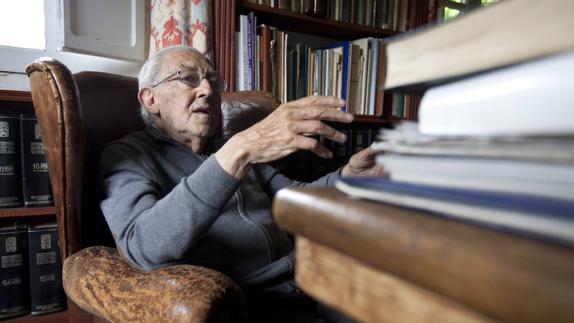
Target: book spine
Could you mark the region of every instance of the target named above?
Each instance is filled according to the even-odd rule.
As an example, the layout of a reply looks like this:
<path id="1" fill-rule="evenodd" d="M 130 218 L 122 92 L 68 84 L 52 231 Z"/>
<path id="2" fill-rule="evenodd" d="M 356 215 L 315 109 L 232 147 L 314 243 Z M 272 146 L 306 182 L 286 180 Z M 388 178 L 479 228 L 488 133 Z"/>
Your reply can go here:
<path id="1" fill-rule="evenodd" d="M 348 92 L 350 77 L 349 78 L 350 62 L 350 50 L 351 42 L 347 41 L 343 43 L 342 69 L 341 80 L 341 97 L 343 100 L 347 100 L 347 96 Z M 347 105 L 341 109 L 346 112 L 348 108 Z"/>
<path id="2" fill-rule="evenodd" d="M 30 266 L 30 306 L 32 315 L 43 314 L 63 310 L 66 306 L 66 297 L 62 285 L 61 262 L 61 257 L 58 244 L 57 224 L 44 227 L 29 227 L 28 232 L 28 242 Z"/>
<path id="3" fill-rule="evenodd" d="M 291 3 L 291 11 L 296 13 L 300 13 L 301 11 L 301 1 L 299 0 L 292 0 Z"/>
<path id="4" fill-rule="evenodd" d="M 365 6 L 365 25 L 372 26 L 372 15 L 373 1 L 375 0 L 364 0 L 366 1 Z"/>
<path id="5" fill-rule="evenodd" d="M 0 272 L 0 319 L 13 317 L 29 313 L 28 286 L 27 228 L 23 225 L 15 226 L 0 228 L 0 257 L 1 261 Z"/>
<path id="6" fill-rule="evenodd" d="M 357 19 L 356 23 L 362 25 L 366 24 L 365 23 L 365 1 L 359 0 L 357 4 Z"/>
<path id="7" fill-rule="evenodd" d="M 384 85 L 386 69 L 385 42 L 380 41 L 379 46 L 379 58 L 378 65 L 376 86 L 375 103 L 375 115 L 380 116 L 384 116 L 384 98 L 385 94 L 384 90 Z"/>
<path id="8" fill-rule="evenodd" d="M 278 4 L 278 8 L 280 9 L 284 9 L 291 10 L 291 0 L 277 0 Z"/>
<path id="9" fill-rule="evenodd" d="M 251 12 L 247 15 L 246 36 L 247 41 L 246 45 L 247 61 L 246 59 L 247 67 L 247 90 L 254 90 L 255 88 L 254 78 L 255 73 L 254 58 L 254 47 L 255 49 L 253 29 L 254 23 L 254 14 L 255 13 Z"/>
<path id="10" fill-rule="evenodd" d="M 309 15 L 311 15 L 314 13 L 313 10 L 313 5 L 314 1 L 312 0 L 302 0 L 301 13 Z"/>
<path id="11" fill-rule="evenodd" d="M 279 59 L 278 61 L 279 33 L 276 27 L 271 27 L 271 38 L 270 47 L 269 52 L 270 50 L 271 72 L 271 80 L 270 84 L 272 93 L 275 98 L 280 99 L 279 92 Z"/>
<path id="12" fill-rule="evenodd" d="M 347 112 L 355 114 L 357 113 L 357 98 L 359 86 L 360 78 L 359 72 L 360 66 L 360 46 L 351 43 L 350 56 L 349 84 L 348 88 L 347 101 Z"/>
<path id="13" fill-rule="evenodd" d="M 47 163 L 44 151 L 44 146 L 41 140 L 39 125 L 36 119 L 31 117 L 21 116 L 20 124 L 21 136 L 21 148 L 23 195 L 24 205 L 28 206 L 49 205 L 53 203 L 53 197 L 51 191 L 50 182 Z"/>
<path id="14" fill-rule="evenodd" d="M 282 38 L 281 47 L 281 84 L 280 82 L 281 88 L 281 102 L 285 103 L 285 102 L 289 101 L 287 99 L 288 92 L 287 91 L 288 82 L 287 84 L 287 74 L 288 68 L 287 64 L 288 50 L 288 34 L 285 32 L 281 32 L 281 40 Z"/>
<path id="15" fill-rule="evenodd" d="M 294 79 L 295 79 L 294 74 L 296 73 L 294 70 L 296 67 L 294 62 L 296 54 L 294 50 L 290 49 L 289 49 L 287 53 L 286 70 L 287 75 L 286 78 L 287 79 L 286 86 L 286 102 L 294 100 L 294 90 L 295 92 Z"/>
<path id="16" fill-rule="evenodd" d="M 271 46 L 272 37 L 271 36 L 271 30 L 269 26 L 262 25 L 261 28 L 260 55 L 261 63 L 261 76 L 262 90 L 268 92 L 272 92 L 272 67 L 273 63 L 272 58 L 273 56 L 271 52 L 273 49 Z"/>
<path id="17" fill-rule="evenodd" d="M 306 14 L 320 18 L 322 18 L 326 17 L 327 7 L 325 0 L 304 0 L 304 5 L 303 12 Z"/>
<path id="18" fill-rule="evenodd" d="M 0 115 L 0 207 L 17 207 L 22 205 L 21 190 L 21 177 L 20 144 L 19 117 L 8 115 Z"/>
<path id="19" fill-rule="evenodd" d="M 321 87 L 322 87 L 321 83 L 322 77 L 322 50 L 318 49 L 316 49 L 315 51 L 314 49 L 315 56 L 314 69 L 313 90 L 313 95 L 320 95 L 322 92 Z"/>
<path id="20" fill-rule="evenodd" d="M 350 0 L 350 5 L 349 3 L 350 9 L 349 7 L 350 12 L 349 17 L 350 21 L 349 21 L 350 23 L 355 24 L 357 23 L 357 2 L 361 0 Z"/>
<path id="21" fill-rule="evenodd" d="M 377 91 L 377 80 L 379 57 L 379 48 L 380 40 L 376 38 L 369 38 L 369 47 L 371 48 L 372 52 L 371 66 L 369 67 L 371 71 L 370 75 L 369 88 L 369 99 L 366 114 L 371 115 L 375 115 L 375 100 Z"/>

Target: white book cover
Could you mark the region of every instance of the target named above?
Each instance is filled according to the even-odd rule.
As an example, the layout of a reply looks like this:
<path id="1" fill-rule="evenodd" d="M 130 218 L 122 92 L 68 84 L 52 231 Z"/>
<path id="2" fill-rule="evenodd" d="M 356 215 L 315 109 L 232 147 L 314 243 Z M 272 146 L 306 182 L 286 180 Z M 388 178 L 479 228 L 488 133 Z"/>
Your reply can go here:
<path id="1" fill-rule="evenodd" d="M 237 53 L 238 51 L 238 67 L 237 71 L 238 76 L 237 83 L 239 91 L 245 91 L 250 89 L 249 86 L 250 73 L 249 66 L 249 56 L 248 52 L 250 49 L 248 45 L 248 34 L 249 24 L 247 15 L 240 15 L 240 28 L 238 40 L 237 42 L 238 46 Z"/>
<path id="2" fill-rule="evenodd" d="M 497 136 L 520 135 L 574 135 L 574 52 L 569 52 L 490 72 L 433 88 L 427 91 L 422 100 L 419 113 L 420 133 L 427 135 L 456 136 Z"/>
<path id="3" fill-rule="evenodd" d="M 527 194 L 574 201 L 574 165 L 570 164 L 549 163 L 513 160 L 475 158 L 407 155 L 384 154 L 377 156 L 377 163 L 383 166 L 393 180 L 410 183 L 431 185 L 442 187 L 472 189 L 496 192 Z"/>
<path id="4" fill-rule="evenodd" d="M 372 200 L 397 205 L 403 207 L 428 211 L 450 218 L 495 228 L 501 228 L 518 233 L 548 238 L 554 241 L 564 242 L 570 246 L 574 245 L 574 220 L 572 216 L 574 209 L 574 203 L 567 201 L 522 195 L 495 193 L 481 191 L 443 188 L 434 186 L 396 182 L 382 177 L 345 177 L 338 180 L 335 184 L 336 188 L 352 197 Z"/>

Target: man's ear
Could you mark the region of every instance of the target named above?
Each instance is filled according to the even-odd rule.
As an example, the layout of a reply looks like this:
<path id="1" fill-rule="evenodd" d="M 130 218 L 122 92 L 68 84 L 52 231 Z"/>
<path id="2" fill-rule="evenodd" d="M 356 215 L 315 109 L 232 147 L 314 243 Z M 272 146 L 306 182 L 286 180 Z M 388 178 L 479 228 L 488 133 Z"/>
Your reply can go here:
<path id="1" fill-rule="evenodd" d="M 140 104 L 146 108 L 149 112 L 153 114 L 157 114 L 159 111 L 159 109 L 155 99 L 155 93 L 149 88 L 142 88 L 138 93 L 138 97 Z"/>

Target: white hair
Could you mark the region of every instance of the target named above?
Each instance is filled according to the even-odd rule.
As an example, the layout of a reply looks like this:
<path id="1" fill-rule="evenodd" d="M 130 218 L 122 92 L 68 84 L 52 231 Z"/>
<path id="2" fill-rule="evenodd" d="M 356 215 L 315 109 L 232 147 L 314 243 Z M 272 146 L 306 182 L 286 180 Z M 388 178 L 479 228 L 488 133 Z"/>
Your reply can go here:
<path id="1" fill-rule="evenodd" d="M 172 47 L 164 48 L 159 51 L 148 59 L 141 69 L 138 78 L 138 91 L 144 88 L 149 87 L 159 81 L 159 77 L 161 73 L 162 66 L 168 55 L 174 52 L 193 52 L 202 56 L 204 55 L 194 48 L 185 46 L 174 46 Z M 146 125 L 151 125 L 158 117 L 157 115 L 150 113 L 142 104 L 141 109 L 141 117 Z"/>

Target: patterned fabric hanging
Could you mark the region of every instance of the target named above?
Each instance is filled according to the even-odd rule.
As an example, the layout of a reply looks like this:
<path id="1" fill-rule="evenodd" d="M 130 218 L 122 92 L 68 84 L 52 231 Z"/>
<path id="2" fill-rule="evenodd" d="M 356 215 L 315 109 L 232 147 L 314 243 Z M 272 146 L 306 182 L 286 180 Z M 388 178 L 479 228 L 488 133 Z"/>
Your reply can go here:
<path id="1" fill-rule="evenodd" d="M 151 7 L 150 51 L 149 56 L 151 56 L 161 49 L 173 46 L 183 45 L 195 48 L 212 60 L 213 60 L 213 33 L 212 0 L 152 0 Z"/>

